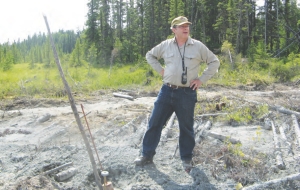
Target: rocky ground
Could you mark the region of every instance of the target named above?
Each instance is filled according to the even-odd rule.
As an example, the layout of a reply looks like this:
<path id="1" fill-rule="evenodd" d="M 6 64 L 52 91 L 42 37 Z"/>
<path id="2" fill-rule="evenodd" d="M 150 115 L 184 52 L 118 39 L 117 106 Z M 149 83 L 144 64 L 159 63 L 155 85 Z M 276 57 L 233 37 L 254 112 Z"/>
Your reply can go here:
<path id="1" fill-rule="evenodd" d="M 300 154 L 299 143 L 293 127 L 293 120 L 290 114 L 284 114 L 270 108 L 270 113 L 263 118 L 256 118 L 250 123 L 237 123 L 217 120 L 218 116 L 224 114 L 224 110 L 216 110 L 212 113 L 203 112 L 214 116 L 200 115 L 195 116 L 195 128 L 198 133 L 198 140 L 193 157 L 194 167 L 189 175 L 182 168 L 177 149 L 178 135 L 178 124 L 175 118 L 166 136 L 160 144 L 154 159 L 154 163 L 142 167 L 134 165 L 134 159 L 140 155 L 141 147 L 141 141 L 157 92 L 152 93 L 136 90 L 131 92 L 118 91 L 124 94 L 133 96 L 134 100 L 112 96 L 114 92 L 96 92 L 88 97 L 74 96 L 75 102 L 83 125 L 92 147 L 94 142 L 97 151 L 93 150 L 98 169 L 108 171 L 109 175 L 106 180 L 112 183 L 115 190 L 143 190 L 230 189 L 234 189 L 238 186 L 250 187 L 254 185 L 292 175 L 300 175 Z M 11 100 L 2 100 L 0 106 L 0 189 L 70 189 L 97 189 L 90 159 L 69 102 L 64 100 L 20 98 Z M 218 86 L 205 87 L 198 90 L 198 106 L 203 106 L 204 102 L 217 102 L 225 98 L 230 102 L 236 103 L 240 106 L 255 106 L 255 102 L 266 103 L 270 105 L 280 105 L 300 113 L 300 89 L 298 84 L 276 84 L 276 85 L 261 87 L 247 86 L 231 89 Z M 269 185 L 262 189 L 300 189 L 300 183 L 296 180 L 291 180 L 281 184 Z M 276 147 L 272 128 L 266 118 L 273 122 L 280 145 Z M 222 140 L 209 136 L 207 131 L 227 137 Z M 64 179 L 62 174 L 67 171 L 72 174 L 70 178 Z M 53 172 L 48 172 L 64 164 L 68 166 Z M 228 143 L 229 138 L 237 140 L 241 144 Z M 282 156 L 283 165 L 278 164 L 278 155 Z M 210 123 L 210 130 L 201 130 Z M 81 104 L 86 115 L 86 121 L 83 115 Z M 280 130 L 282 126 L 284 135 Z M 87 125 L 90 129 L 90 135 Z"/>

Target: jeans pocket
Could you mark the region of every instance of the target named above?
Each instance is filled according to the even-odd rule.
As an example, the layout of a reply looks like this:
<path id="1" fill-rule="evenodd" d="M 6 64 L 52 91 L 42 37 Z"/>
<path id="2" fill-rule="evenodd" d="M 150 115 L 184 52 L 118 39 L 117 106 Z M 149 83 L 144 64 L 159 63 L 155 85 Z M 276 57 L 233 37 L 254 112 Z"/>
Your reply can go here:
<path id="1" fill-rule="evenodd" d="M 197 101 L 197 92 L 194 90 L 190 88 L 185 88 L 184 91 L 185 100 L 183 101 L 185 102 L 184 105 L 185 108 L 192 109 L 194 108 L 195 104 Z"/>
<path id="2" fill-rule="evenodd" d="M 196 94 L 197 96 L 197 91 L 192 89 L 193 88 L 184 88 L 184 93 L 190 98 L 191 98 L 195 99 L 196 102 L 196 97 L 197 97 Z"/>

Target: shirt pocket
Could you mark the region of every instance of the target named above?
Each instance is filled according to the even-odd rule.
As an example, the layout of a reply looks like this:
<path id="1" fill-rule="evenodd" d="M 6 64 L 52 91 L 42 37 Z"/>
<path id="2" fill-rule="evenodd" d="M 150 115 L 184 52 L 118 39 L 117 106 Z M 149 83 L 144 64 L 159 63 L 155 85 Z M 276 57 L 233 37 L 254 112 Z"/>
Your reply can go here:
<path id="1" fill-rule="evenodd" d="M 187 69 L 192 69 L 198 66 L 199 66 L 200 62 L 199 56 L 198 58 L 196 55 L 191 55 L 187 54 L 186 56 L 185 54 L 185 66 L 189 68 Z"/>
<path id="2" fill-rule="evenodd" d="M 166 52 L 163 58 L 164 58 L 165 65 L 166 64 L 170 64 L 174 62 L 175 58 L 175 56 L 173 52 Z"/>

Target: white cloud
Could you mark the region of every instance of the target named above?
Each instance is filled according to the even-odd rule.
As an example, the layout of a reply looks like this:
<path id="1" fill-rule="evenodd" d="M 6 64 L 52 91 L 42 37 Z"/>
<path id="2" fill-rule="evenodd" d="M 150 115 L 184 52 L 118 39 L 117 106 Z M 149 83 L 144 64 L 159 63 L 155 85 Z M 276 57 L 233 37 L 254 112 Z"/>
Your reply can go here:
<path id="1" fill-rule="evenodd" d="M 0 43 L 4 43 L 8 41 L 12 42 L 14 41 L 26 39 L 28 35 L 32 36 L 34 34 L 43 33 L 47 33 L 46 26 L 44 21 L 43 14 L 46 15 L 50 26 L 51 32 L 56 32 L 60 29 L 67 30 L 82 30 L 85 22 L 88 9 L 87 6 L 88 0 L 15 0 L 11 1 L 5 0 L 0 0 Z"/>

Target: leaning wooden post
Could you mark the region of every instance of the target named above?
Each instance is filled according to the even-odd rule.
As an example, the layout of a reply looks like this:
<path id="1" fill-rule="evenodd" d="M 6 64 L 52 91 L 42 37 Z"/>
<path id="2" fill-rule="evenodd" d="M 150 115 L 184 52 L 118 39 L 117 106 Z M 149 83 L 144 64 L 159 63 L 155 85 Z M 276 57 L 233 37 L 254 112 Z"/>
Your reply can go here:
<path id="1" fill-rule="evenodd" d="M 46 24 L 52 48 L 56 63 L 66 91 L 68 95 L 69 101 L 78 126 L 87 149 L 90 159 L 92 165 L 96 183 L 100 190 L 104 189 L 102 188 L 101 179 L 98 173 L 95 160 L 93 156 L 92 150 L 89 144 L 89 143 L 88 139 L 86 135 L 77 110 L 70 88 L 65 78 L 60 62 L 52 37 L 46 16 L 44 14 L 44 19 Z"/>

